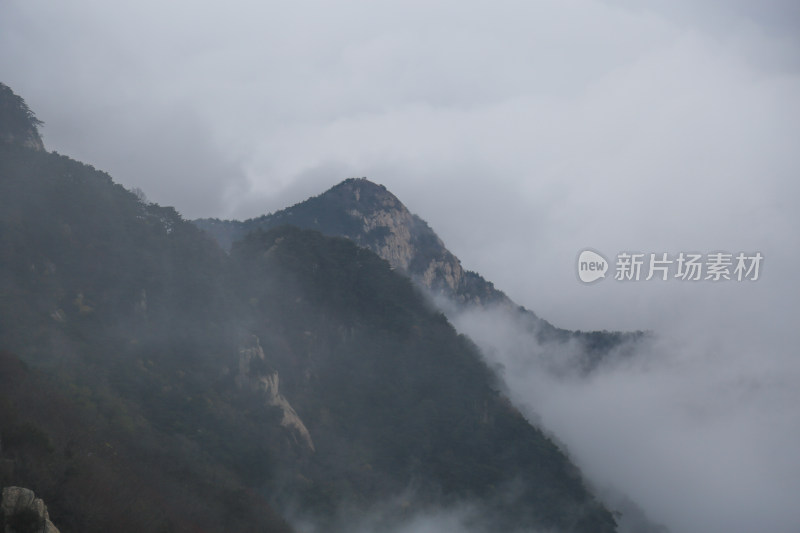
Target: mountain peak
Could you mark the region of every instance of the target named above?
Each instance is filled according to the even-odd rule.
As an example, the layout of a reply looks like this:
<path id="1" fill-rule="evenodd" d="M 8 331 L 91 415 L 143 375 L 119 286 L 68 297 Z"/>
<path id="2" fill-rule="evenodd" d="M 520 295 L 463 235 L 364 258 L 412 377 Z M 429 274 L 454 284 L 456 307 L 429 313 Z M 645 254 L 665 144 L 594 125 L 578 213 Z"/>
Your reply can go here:
<path id="1" fill-rule="evenodd" d="M 340 202 L 341 206 L 357 210 L 362 213 L 373 213 L 380 210 L 396 210 L 407 213 L 407 209 L 403 203 L 383 185 L 371 181 L 365 177 L 359 178 L 348 178 L 320 195 L 320 197 L 326 197 L 332 200 Z"/>
<path id="2" fill-rule="evenodd" d="M 316 230 L 324 234 L 348 238 L 363 247 L 368 248 L 435 294 L 441 294 L 458 302 L 508 302 L 507 297 L 477 274 L 463 270 L 459 259 L 453 255 L 426 222 L 409 211 L 403 203 L 384 186 L 362 177 L 346 179 L 319 195 L 277 212 L 241 222 L 206 219 L 195 221 L 198 226 L 212 234 L 224 248 L 230 248 L 231 244 L 256 228 L 266 229 L 282 225 L 291 225 Z"/>
<path id="3" fill-rule="evenodd" d="M 353 177 L 346 179 L 334 186 L 328 190 L 336 190 L 340 189 L 351 190 L 359 190 L 364 189 L 370 193 L 375 194 L 386 193 L 391 195 L 384 185 L 376 183 L 365 177 Z"/>
<path id="4" fill-rule="evenodd" d="M 205 219 L 193 221 L 197 226 L 211 234 L 223 248 L 229 249 L 233 243 L 254 230 L 265 230 L 285 225 L 315 230 L 327 235 L 347 238 L 362 247 L 369 249 L 431 293 L 455 304 L 454 312 L 497 305 L 508 311 L 513 319 L 519 321 L 527 335 L 531 335 L 532 343 L 565 343 L 576 338 L 584 347 L 579 364 L 583 372 L 592 371 L 611 348 L 640 337 L 641 333 L 578 332 L 557 328 L 531 311 L 520 307 L 481 275 L 463 268 L 458 258 L 448 250 L 442 241 L 424 220 L 410 212 L 402 202 L 384 186 L 363 178 L 350 178 L 341 182 L 319 195 L 277 212 L 242 222 Z"/>

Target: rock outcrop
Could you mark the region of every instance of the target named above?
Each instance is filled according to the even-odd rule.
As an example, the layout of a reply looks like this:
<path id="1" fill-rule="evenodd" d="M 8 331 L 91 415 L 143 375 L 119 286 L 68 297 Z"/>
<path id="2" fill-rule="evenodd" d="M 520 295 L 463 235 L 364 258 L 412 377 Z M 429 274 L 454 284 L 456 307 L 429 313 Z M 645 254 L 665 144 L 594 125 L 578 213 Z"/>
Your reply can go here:
<path id="1" fill-rule="evenodd" d="M 49 519 L 47 508 L 43 501 L 35 496 L 34 492 L 28 489 L 19 487 L 7 487 L 2 489 L 2 500 L 0 504 L 0 524 L 2 528 L 2 533 L 60 533 Z"/>
<path id="2" fill-rule="evenodd" d="M 205 219 L 195 221 L 196 225 L 208 232 L 226 249 L 250 231 L 271 228 L 286 224 L 319 231 L 324 234 L 348 238 L 360 246 L 370 249 L 397 269 L 434 294 L 462 304 L 511 304 L 510 300 L 500 291 L 476 273 L 464 270 L 458 258 L 449 251 L 441 240 L 425 221 L 410 212 L 402 202 L 382 185 L 376 184 L 364 178 L 350 178 L 318 196 L 278 212 L 242 222 Z"/>
<path id="3" fill-rule="evenodd" d="M 246 221 L 196 220 L 194 224 L 212 235 L 223 248 L 230 249 L 233 243 L 251 232 L 289 225 L 315 230 L 327 235 L 347 238 L 360 246 L 371 250 L 434 297 L 441 308 L 452 320 L 462 312 L 491 310 L 504 312 L 509 320 L 523 324 L 522 335 L 529 336 L 531 347 L 552 343 L 561 347 L 567 343 L 578 342 L 577 352 L 581 354 L 580 369 L 591 372 L 614 347 L 642 337 L 642 333 L 588 332 L 572 331 L 556 327 L 532 312 L 519 306 L 479 274 L 464 269 L 458 258 L 449 251 L 441 240 L 424 220 L 410 212 L 400 200 L 383 186 L 362 178 L 350 178 L 317 196 L 283 210 Z"/>
<path id="4" fill-rule="evenodd" d="M 238 387 L 265 394 L 267 405 L 281 409 L 282 415 L 281 426 L 287 429 L 296 443 L 303 446 L 313 452 L 315 448 L 310 433 L 303 422 L 289 402 L 280 392 L 279 387 L 280 379 L 277 371 L 270 371 L 265 368 L 265 355 L 258 336 L 253 335 L 250 344 L 239 349 L 239 371 L 236 377 L 236 382 Z"/>

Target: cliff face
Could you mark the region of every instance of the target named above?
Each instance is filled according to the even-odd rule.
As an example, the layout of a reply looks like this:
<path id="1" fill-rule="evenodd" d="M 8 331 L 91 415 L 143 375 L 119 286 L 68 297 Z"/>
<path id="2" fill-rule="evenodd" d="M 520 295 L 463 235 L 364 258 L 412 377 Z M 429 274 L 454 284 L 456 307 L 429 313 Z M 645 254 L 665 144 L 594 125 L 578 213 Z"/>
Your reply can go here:
<path id="1" fill-rule="evenodd" d="M 47 508 L 43 501 L 39 498 L 29 489 L 17 487 L 7 487 L 2 489 L 2 499 L 0 503 L 0 525 L 3 533 L 60 533 L 49 519 Z"/>
<path id="2" fill-rule="evenodd" d="M 412 213 L 391 193 L 384 187 L 362 178 L 347 180 L 333 189 L 348 206 L 347 212 L 357 223 L 360 229 L 346 236 L 359 244 L 371 249 L 394 267 L 409 275 L 428 289 L 456 299 L 467 297 L 463 288 L 464 271 L 457 257 L 448 251 L 442 241 L 424 221 Z"/>
<path id="3" fill-rule="evenodd" d="M 313 438 L 314 454 L 297 454 L 302 465 L 294 498 L 316 515 L 321 494 L 331 494 L 345 502 L 388 501 L 402 493 L 410 509 L 420 509 L 444 495 L 452 501 L 473 501 L 496 531 L 544 530 L 600 533 L 614 531 L 613 519 L 596 504 L 580 481 L 580 474 L 545 436 L 528 422 L 497 392 L 494 376 L 471 344 L 413 288 L 412 282 L 384 259 L 350 241 L 292 227 L 253 232 L 235 244 L 229 257 L 241 267 L 235 277 L 243 282 L 249 304 L 260 316 L 252 331 L 261 341 L 252 340 L 240 353 L 240 374 L 267 393 L 272 406 L 283 408 L 282 430 L 300 436 L 295 422 L 300 418 Z M 326 531 L 353 531 L 352 526 L 327 524 Z M 342 220 L 362 226 L 362 215 Z M 280 371 L 280 391 L 275 370 Z"/>
<path id="4" fill-rule="evenodd" d="M 242 222 L 205 219 L 195 221 L 196 225 L 210 233 L 225 249 L 254 229 L 267 229 L 283 225 L 291 225 L 319 231 L 323 234 L 348 238 L 363 247 L 368 248 L 432 293 L 462 304 L 512 304 L 508 298 L 476 273 L 464 270 L 458 258 L 452 254 L 425 221 L 410 212 L 403 203 L 383 186 L 361 177 L 346 180 L 320 195 L 278 212 Z"/>
<path id="5" fill-rule="evenodd" d="M 528 338 L 532 357 L 538 357 L 537 347 L 563 346 L 569 343 L 575 343 L 575 362 L 569 366 L 579 373 L 589 373 L 601 363 L 606 354 L 622 344 L 640 338 L 642 333 L 590 332 L 572 331 L 556 327 L 529 310 L 522 308 L 478 274 L 464 269 L 459 259 L 448 250 L 442 241 L 424 220 L 410 212 L 403 203 L 383 186 L 362 178 L 352 178 L 344 181 L 318 196 L 272 214 L 241 222 L 204 219 L 193 221 L 196 225 L 213 236 L 221 246 L 227 249 L 250 232 L 289 225 L 316 230 L 324 234 L 346 238 L 375 253 L 438 299 L 449 317 L 454 320 L 463 312 L 492 310 L 501 313 L 508 322 L 519 324 L 519 334 Z"/>
<path id="6" fill-rule="evenodd" d="M 613 514 L 595 499 L 568 458 L 500 394 L 495 376 L 474 345 L 422 296 L 402 270 L 432 291 L 463 298 L 480 293 L 434 233 L 384 188 L 363 180 L 350 180 L 305 203 L 271 216 L 266 225 L 303 225 L 356 241 L 290 227 L 251 232 L 227 253 L 172 209 L 147 204 L 103 173 L 63 156 L 0 143 L 0 388 L 0 482 L 6 486 L 32 486 L 45 495 L 62 528 L 71 531 L 272 531 L 291 531 L 272 506 L 316 518 L 326 532 L 354 531 L 346 516 L 397 501 L 398 513 L 464 502 L 481 510 L 481 531 L 547 530 L 580 533 L 610 533 L 616 530 Z M 241 232 L 259 229 L 258 221 L 227 226 Z M 42 505 L 31 527 L 47 527 Z"/>
<path id="7" fill-rule="evenodd" d="M 44 151 L 45 149 L 43 142 L 37 130 L 31 129 L 16 133 L 6 132 L 0 133 L 0 142 L 21 146 L 25 148 L 33 149 L 39 151 Z"/>
<path id="8" fill-rule="evenodd" d="M 252 336 L 250 344 L 239 349 L 239 373 L 236 379 L 237 386 L 248 389 L 252 392 L 262 393 L 268 406 L 278 408 L 282 415 L 280 425 L 288 432 L 295 444 L 312 452 L 316 450 L 313 441 L 307 428 L 287 399 L 281 394 L 279 386 L 280 380 L 278 371 L 270 371 L 265 368 L 268 364 L 258 336 Z"/>
<path id="9" fill-rule="evenodd" d="M 416 235 L 411 234 L 414 227 L 414 217 L 396 197 L 384 189 L 377 188 L 365 180 L 352 180 L 344 183 L 339 194 L 352 196 L 350 203 L 355 204 L 347 210 L 347 214 L 359 223 L 361 229 L 351 236 L 356 239 L 372 245 L 375 252 L 397 268 L 408 270 L 417 253 L 413 245 Z M 363 190 L 365 199 L 371 194 L 370 209 L 360 209 L 359 205 Z"/>

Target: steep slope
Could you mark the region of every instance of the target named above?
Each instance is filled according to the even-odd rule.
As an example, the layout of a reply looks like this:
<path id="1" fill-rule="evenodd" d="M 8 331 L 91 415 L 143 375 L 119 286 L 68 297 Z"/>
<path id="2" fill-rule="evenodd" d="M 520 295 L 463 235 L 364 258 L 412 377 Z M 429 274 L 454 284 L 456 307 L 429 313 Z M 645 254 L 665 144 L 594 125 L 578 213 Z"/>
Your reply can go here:
<path id="1" fill-rule="evenodd" d="M 29 108 L 22 98 L 14 93 L 11 88 L 0 82 L 0 143 L 17 145 L 37 150 L 45 150 L 38 128 L 43 124 Z"/>
<path id="2" fill-rule="evenodd" d="M 319 231 L 327 235 L 346 237 L 359 245 L 370 249 L 426 288 L 459 302 L 492 303 L 511 303 L 506 296 L 477 274 L 463 270 L 459 261 L 446 247 L 425 221 L 413 214 L 387 189 L 364 178 L 350 178 L 320 195 L 278 212 L 242 222 L 213 219 L 200 219 L 194 223 L 211 234 L 226 249 L 254 229 L 266 229 L 283 225 L 290 225 Z"/>
<path id="3" fill-rule="evenodd" d="M 576 469 L 547 437 L 529 424 L 497 391 L 493 376 L 470 341 L 456 333 L 445 317 L 430 307 L 407 279 L 393 271 L 388 263 L 348 240 L 327 238 L 318 233 L 285 227 L 254 233 L 235 245 L 231 255 L 241 266 L 252 304 L 263 322 L 253 328 L 282 376 L 282 386 L 313 437 L 316 449 L 313 459 L 300 470 L 312 483 L 298 494 L 306 510 L 316 509 L 320 496 L 335 493 L 338 505 L 366 506 L 403 494 L 411 509 L 462 501 L 481 506 L 488 527 L 511 530 L 517 527 L 553 527 L 563 531 L 613 531 L 613 520 L 587 492 Z M 294 337 L 279 333 L 297 331 Z"/>
<path id="4" fill-rule="evenodd" d="M 117 394 L 103 379 L 101 370 L 95 367 L 84 381 L 52 375 L 31 368 L 12 354 L 0 351 L 0 486 L 32 486 L 38 495 L 47 501 L 50 516 L 62 532 L 221 531 L 266 531 L 287 533 L 292 531 L 271 508 L 265 499 L 251 490 L 218 458 L 209 458 L 205 450 L 175 431 L 158 430 L 138 406 Z"/>
<path id="5" fill-rule="evenodd" d="M 387 189 L 364 178 L 351 178 L 342 182 L 320 195 L 275 213 L 244 221 L 226 221 L 215 219 L 194 220 L 196 225 L 211 235 L 226 249 L 253 230 L 271 228 L 287 224 L 319 231 L 327 235 L 345 237 L 377 254 L 437 298 L 451 318 L 456 319 L 460 313 L 488 310 L 499 313 L 518 325 L 520 334 L 530 337 L 532 347 L 564 352 L 563 346 L 570 344 L 570 367 L 582 373 L 591 372 L 611 350 L 641 338 L 642 332 L 628 333 L 598 331 L 590 332 L 572 331 L 556 327 L 529 310 L 522 308 L 478 274 L 464 269 L 458 258 L 453 255 L 426 222 L 412 213 Z"/>
<path id="6" fill-rule="evenodd" d="M 613 517 L 586 489 L 577 470 L 552 442 L 504 400 L 475 347 L 434 310 L 406 278 L 373 253 L 346 240 L 286 227 L 251 234 L 226 255 L 213 241 L 171 209 L 145 203 L 92 167 L 15 143 L 0 143 L 0 441 L 0 484 L 30 487 L 46 501 L 61 531 L 289 531 L 273 509 L 292 510 L 323 523 L 325 531 L 347 531 L 360 514 L 388 502 L 400 521 L 414 510 L 466 502 L 482 511 L 475 531 L 533 528 L 599 533 L 615 530 Z"/>
<path id="7" fill-rule="evenodd" d="M 227 322 L 236 305 L 224 292 L 225 255 L 210 240 L 170 209 L 144 204 L 101 172 L 67 158 L 12 144 L 0 145 L 0 446 L 0 485 L 28 486 L 48 502 L 50 513 L 62 531 L 250 531 L 291 531 L 263 497 L 251 491 L 266 478 L 269 441 L 278 444 L 284 434 L 271 407 L 254 403 L 258 398 L 233 386 L 233 378 L 221 375 L 221 367 L 237 360 L 236 330 Z M 235 402 L 253 403 L 250 412 L 240 412 Z"/>

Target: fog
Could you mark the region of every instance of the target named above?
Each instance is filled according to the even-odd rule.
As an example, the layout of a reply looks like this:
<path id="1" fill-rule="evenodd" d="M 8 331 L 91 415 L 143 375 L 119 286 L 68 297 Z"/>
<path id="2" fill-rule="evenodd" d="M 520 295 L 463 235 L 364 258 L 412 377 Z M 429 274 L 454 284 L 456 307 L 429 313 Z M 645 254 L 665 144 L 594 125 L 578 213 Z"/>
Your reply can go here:
<path id="1" fill-rule="evenodd" d="M 563 327 L 653 329 L 679 305 L 673 297 L 656 298 L 638 289 L 587 291 L 573 280 L 572 264 L 577 251 L 589 245 L 609 255 L 625 249 L 652 252 L 762 250 L 772 266 L 793 259 L 800 216 L 789 200 L 798 194 L 800 118 L 800 45 L 797 3 L 787 0 L 761 2 L 592 0 L 482 3 L 424 2 L 257 3 L 241 0 L 225 4 L 144 1 L 124 6 L 82 0 L 59 5 L 41 0 L 6 0 L 0 22 L 0 66 L 5 82 L 22 95 L 45 123 L 43 134 L 47 147 L 97 166 L 128 187 L 141 187 L 152 202 L 175 206 L 185 217 L 253 217 L 318 194 L 346 177 L 365 176 L 386 186 L 434 228 L 467 268 L 478 271 L 527 307 Z M 601 301 L 614 312 L 596 313 Z"/>
<path id="2" fill-rule="evenodd" d="M 800 440 L 800 420 L 797 416 L 800 372 L 795 350 L 781 338 L 771 338 L 766 326 L 761 337 L 740 324 L 723 326 L 711 317 L 694 325 L 665 323 L 663 328 L 637 347 L 633 357 L 611 353 L 606 362 L 588 376 L 565 372 L 565 365 L 553 363 L 571 359 L 573 346 L 538 345 L 507 311 L 466 312 L 453 320 L 460 330 L 468 333 L 482 348 L 490 363 L 499 367 L 514 402 L 531 418 L 553 432 L 601 495 L 607 490 L 619 491 L 641 506 L 651 520 L 666 525 L 674 532 L 792 532 L 800 528 L 800 513 L 794 499 L 800 488 L 800 466 L 797 461 L 796 445 Z"/>
<path id="3" fill-rule="evenodd" d="M 482 521 L 479 506 L 465 503 L 447 508 L 421 510 L 409 507 L 401 495 L 395 500 L 369 510 L 342 511 L 334 525 L 320 522 L 300 514 L 291 520 L 296 529 L 305 533 L 322 533 L 338 528 L 342 531 L 358 533 L 486 533 L 490 531 Z"/>
<path id="4" fill-rule="evenodd" d="M 749 1 L 573 0 L 478 2 L 230 2 L 142 1 L 126 5 L 93 1 L 3 0 L 0 21 L 0 73 L 45 123 L 43 134 L 47 147 L 96 166 L 127 187 L 141 187 L 152 202 L 175 206 L 185 217 L 253 217 L 300 201 L 354 175 L 383 184 L 430 224 L 468 269 L 479 272 L 518 303 L 563 328 L 654 331 L 655 340 L 631 359 L 604 366 L 587 379 L 558 379 L 526 354 L 545 352 L 496 316 L 459 318 L 456 325 L 476 338 L 493 362 L 502 363 L 513 398 L 562 441 L 593 482 L 621 490 L 675 531 L 798 531 L 800 522 L 793 497 L 800 493 L 800 377 L 796 266 L 800 263 L 800 213 L 795 204 L 800 192 L 800 11 L 795 0 Z M 613 259 L 617 253 L 761 252 L 765 258 L 759 282 L 601 282 L 585 286 L 575 278 L 575 255 L 588 246 Z"/>
<path id="5" fill-rule="evenodd" d="M 325 522 L 309 517 L 300 509 L 288 512 L 291 523 L 301 533 L 323 533 L 333 531 L 345 531 L 349 533 L 490 533 L 498 530 L 497 524 L 492 522 L 483 502 L 475 501 L 463 501 L 454 504 L 437 506 L 420 504 L 421 500 L 410 487 L 405 493 L 368 509 L 342 508 L 334 520 Z M 524 533 L 554 533 L 550 531 L 524 529 Z M 517 533 L 516 531 L 502 529 L 508 533 Z"/>

